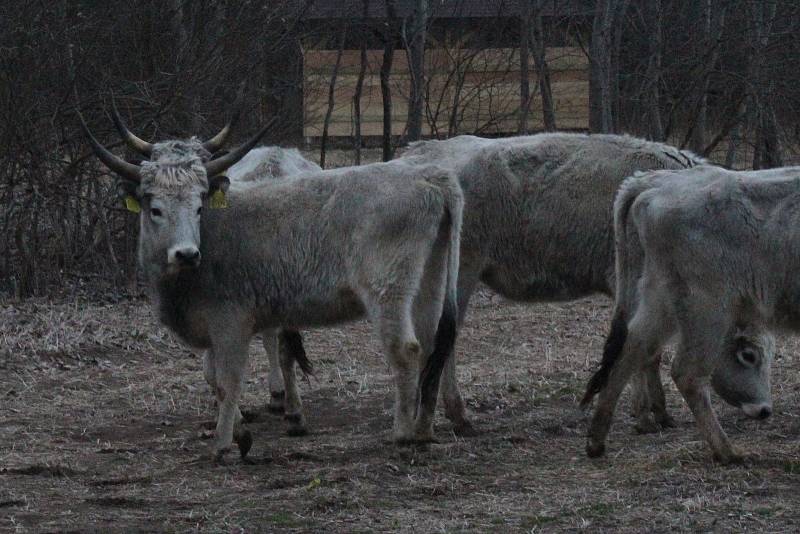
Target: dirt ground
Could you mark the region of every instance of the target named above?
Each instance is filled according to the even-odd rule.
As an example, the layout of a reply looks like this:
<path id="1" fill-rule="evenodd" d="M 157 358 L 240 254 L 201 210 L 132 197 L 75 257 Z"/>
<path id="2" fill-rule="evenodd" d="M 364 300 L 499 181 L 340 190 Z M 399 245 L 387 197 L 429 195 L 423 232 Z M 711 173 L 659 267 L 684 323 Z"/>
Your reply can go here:
<path id="1" fill-rule="evenodd" d="M 736 444 L 754 456 L 746 466 L 726 467 L 712 464 L 685 405 L 670 382 L 667 402 L 679 425 L 659 435 L 634 435 L 626 395 L 609 438 L 607 458 L 592 461 L 584 455 L 585 420 L 575 406 L 603 343 L 611 302 L 601 297 L 561 304 L 517 305 L 480 292 L 458 342 L 459 376 L 479 437 L 457 438 L 443 416 L 437 420 L 438 445 L 401 449 L 388 442 L 392 401 L 388 369 L 366 322 L 307 333 L 305 343 L 317 375 L 301 385 L 311 434 L 300 438 L 286 437 L 284 420 L 267 412 L 267 362 L 259 342 L 254 341 L 245 404 L 258 418 L 248 426 L 256 439 L 251 454 L 258 464 L 218 466 L 198 460 L 210 441 L 203 425 L 217 414 L 201 372 L 202 359 L 179 344 L 156 323 L 146 300 L 110 298 L 102 301 L 0 303 L 0 530 L 55 532 L 205 531 L 446 532 L 477 531 L 739 531 L 794 532 L 800 529 L 800 432 L 798 339 L 781 338 L 774 373 L 775 415 L 764 423 L 745 420 L 735 409 L 716 404 L 724 427 Z"/>

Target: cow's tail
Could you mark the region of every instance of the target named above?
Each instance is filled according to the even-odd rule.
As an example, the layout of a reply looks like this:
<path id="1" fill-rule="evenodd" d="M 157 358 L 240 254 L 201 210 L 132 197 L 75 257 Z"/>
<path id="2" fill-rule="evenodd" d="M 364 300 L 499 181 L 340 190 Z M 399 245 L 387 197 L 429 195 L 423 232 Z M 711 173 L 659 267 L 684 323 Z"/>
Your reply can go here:
<path id="1" fill-rule="evenodd" d="M 304 349 L 302 336 L 298 331 L 289 329 L 281 329 L 279 336 L 279 341 L 283 349 L 297 364 L 305 376 L 313 375 L 313 366 L 308 358 Z"/>
<path id="2" fill-rule="evenodd" d="M 640 194 L 651 187 L 650 173 L 637 173 L 632 177 L 627 179 L 621 186 L 614 203 L 615 265 L 616 278 L 615 295 L 615 304 L 610 331 L 606 339 L 599 369 L 592 375 L 580 404 L 580 408 L 586 408 L 592 401 L 595 395 L 604 389 L 607 384 L 609 376 L 624 347 L 628 333 L 628 322 L 635 304 L 637 285 L 643 264 L 643 253 L 635 227 L 629 221 L 631 207 Z"/>
<path id="3" fill-rule="evenodd" d="M 457 179 L 452 173 L 447 173 L 446 178 L 442 179 L 439 185 L 445 196 L 444 212 L 440 225 L 440 235 L 445 234 L 448 240 L 445 290 L 442 311 L 435 335 L 433 351 L 428 357 L 420 376 L 421 402 L 435 405 L 441 374 L 453 351 L 457 332 L 458 311 L 457 296 L 457 287 L 459 267 L 460 239 L 464 201 L 462 192 Z"/>

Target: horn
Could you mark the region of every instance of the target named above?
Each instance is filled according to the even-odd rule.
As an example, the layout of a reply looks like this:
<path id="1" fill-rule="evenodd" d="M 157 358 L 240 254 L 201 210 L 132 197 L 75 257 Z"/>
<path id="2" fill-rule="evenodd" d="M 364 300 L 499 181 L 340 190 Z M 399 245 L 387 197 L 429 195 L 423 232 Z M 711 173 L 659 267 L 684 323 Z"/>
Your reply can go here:
<path id="1" fill-rule="evenodd" d="M 141 139 L 127 129 L 118 112 L 113 94 L 112 95 L 112 116 L 114 124 L 123 140 L 125 140 L 130 147 L 145 156 L 150 157 L 154 146 L 150 143 Z"/>
<path id="2" fill-rule="evenodd" d="M 245 86 L 245 82 L 242 82 L 237 93 L 237 96 L 234 105 L 234 112 L 231 118 L 222 129 L 214 137 L 203 143 L 202 147 L 212 154 L 216 152 L 222 147 L 230 133 L 233 126 L 237 123 L 242 111 L 243 95 Z"/>
<path id="3" fill-rule="evenodd" d="M 273 125 L 277 119 L 273 118 L 258 132 L 249 140 L 227 154 L 204 164 L 208 179 L 221 173 L 229 167 L 233 165 L 246 155 L 259 141 L 263 136 Z"/>
<path id="4" fill-rule="evenodd" d="M 126 162 L 109 151 L 101 144 L 97 140 L 90 131 L 81 113 L 76 107 L 76 112 L 83 130 L 88 139 L 93 150 L 99 159 L 110 169 L 118 174 L 125 179 L 138 183 L 142 180 L 139 166 Z"/>

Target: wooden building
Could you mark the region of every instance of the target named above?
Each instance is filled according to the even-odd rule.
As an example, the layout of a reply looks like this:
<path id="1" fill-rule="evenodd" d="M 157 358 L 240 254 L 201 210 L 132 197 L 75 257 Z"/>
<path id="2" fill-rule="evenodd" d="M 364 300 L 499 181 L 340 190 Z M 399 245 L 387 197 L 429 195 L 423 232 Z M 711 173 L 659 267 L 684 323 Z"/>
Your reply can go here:
<path id="1" fill-rule="evenodd" d="M 425 61 L 426 102 L 423 123 L 423 136 L 442 137 L 468 133 L 492 136 L 517 133 L 519 125 L 521 69 L 519 55 L 520 35 L 524 30 L 522 6 L 531 0 L 431 0 Z M 383 113 L 379 74 L 383 57 L 384 43 L 393 28 L 398 36 L 391 74 L 393 135 L 403 135 L 407 116 L 410 80 L 407 51 L 402 36 L 407 23 L 413 15 L 415 0 L 395 0 L 396 19 L 387 20 L 385 0 L 370 0 L 365 18 L 363 0 L 315 0 L 305 17 L 306 35 L 317 35 L 314 41 L 305 42 L 302 50 L 303 106 L 303 135 L 308 140 L 321 136 L 328 103 L 328 91 L 340 47 L 341 51 L 329 128 L 330 137 L 349 138 L 354 135 L 354 95 L 361 64 L 360 45 L 367 40 L 367 61 L 361 101 L 362 134 L 366 139 L 382 135 Z M 541 13 L 547 63 L 549 68 L 557 129 L 584 130 L 588 128 L 589 72 L 588 60 L 583 50 L 569 39 L 565 20 L 575 21 L 586 10 L 581 1 L 543 1 Z M 531 54 L 528 71 L 531 100 L 529 104 L 527 126 L 530 131 L 543 130 L 543 115 L 536 68 Z"/>

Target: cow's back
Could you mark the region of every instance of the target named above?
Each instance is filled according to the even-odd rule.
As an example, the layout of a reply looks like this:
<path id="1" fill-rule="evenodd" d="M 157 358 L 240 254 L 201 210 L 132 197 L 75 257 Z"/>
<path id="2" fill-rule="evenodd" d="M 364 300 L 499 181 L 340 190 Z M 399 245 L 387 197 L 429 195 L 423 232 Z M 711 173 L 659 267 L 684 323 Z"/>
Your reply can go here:
<path id="1" fill-rule="evenodd" d="M 541 134 L 532 136 L 505 139 L 480 149 L 461 170 L 460 177 L 466 201 L 462 243 L 462 257 L 482 262 L 482 280 L 508 298 L 523 300 L 542 300 L 575 298 L 593 292 L 613 293 L 613 234 L 612 211 L 615 194 L 626 177 L 643 170 L 685 168 L 701 163 L 700 159 L 669 146 L 625 136 L 569 134 Z"/>

